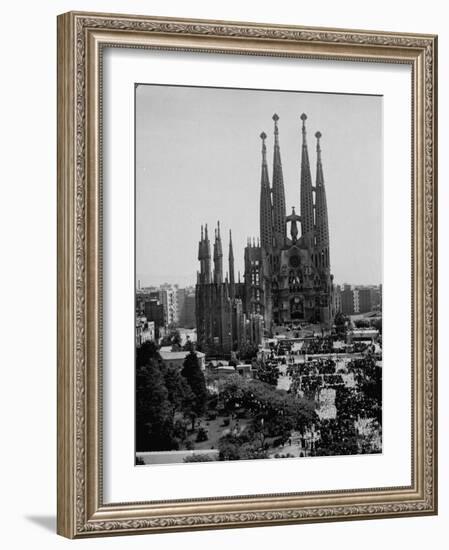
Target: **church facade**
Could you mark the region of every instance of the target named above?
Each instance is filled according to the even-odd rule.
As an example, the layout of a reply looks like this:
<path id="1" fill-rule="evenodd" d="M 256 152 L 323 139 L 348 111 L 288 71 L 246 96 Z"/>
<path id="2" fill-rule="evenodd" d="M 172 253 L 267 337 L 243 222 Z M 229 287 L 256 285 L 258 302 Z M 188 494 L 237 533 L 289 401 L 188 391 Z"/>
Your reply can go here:
<path id="1" fill-rule="evenodd" d="M 200 348 L 207 351 L 213 348 L 226 353 L 240 349 L 245 344 L 259 345 L 263 335 L 269 336 L 279 327 L 318 324 L 327 329 L 332 327 L 334 315 L 334 287 L 330 264 L 329 229 L 326 195 L 321 154 L 321 133 L 316 131 L 316 176 L 313 184 L 307 140 L 306 115 L 301 114 L 301 153 L 298 195 L 300 202 L 299 214 L 293 209 L 287 216 L 278 124 L 279 116 L 274 114 L 274 142 L 271 185 L 267 158 L 266 133 L 261 133 L 262 149 L 260 191 L 260 235 L 258 239 L 248 239 L 244 252 L 244 278 L 235 280 L 234 257 L 231 231 L 229 237 L 227 275 L 223 274 L 223 256 L 220 223 L 215 230 L 213 249 L 213 264 L 207 225 L 201 228 L 198 257 L 200 269 L 197 275 L 196 304 L 197 337 Z"/>

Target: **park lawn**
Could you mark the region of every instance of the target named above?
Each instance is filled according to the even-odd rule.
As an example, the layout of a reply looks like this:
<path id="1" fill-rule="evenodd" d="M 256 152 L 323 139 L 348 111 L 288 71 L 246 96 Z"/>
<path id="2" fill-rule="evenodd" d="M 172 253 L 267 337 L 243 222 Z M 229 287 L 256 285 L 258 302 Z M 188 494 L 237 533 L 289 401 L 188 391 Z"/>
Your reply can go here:
<path id="1" fill-rule="evenodd" d="M 195 431 L 187 437 L 194 445 L 194 449 L 199 450 L 218 449 L 218 442 L 221 437 L 230 433 L 235 427 L 237 425 L 242 432 L 250 423 L 250 419 L 243 418 L 238 420 L 232 419 L 227 415 L 225 416 L 219 416 L 214 420 L 208 420 L 202 417 L 197 420 Z M 197 433 L 200 426 L 208 431 L 208 440 L 200 442 L 196 442 Z M 230 421 L 229 426 L 224 426 L 224 419 L 229 417 Z"/>

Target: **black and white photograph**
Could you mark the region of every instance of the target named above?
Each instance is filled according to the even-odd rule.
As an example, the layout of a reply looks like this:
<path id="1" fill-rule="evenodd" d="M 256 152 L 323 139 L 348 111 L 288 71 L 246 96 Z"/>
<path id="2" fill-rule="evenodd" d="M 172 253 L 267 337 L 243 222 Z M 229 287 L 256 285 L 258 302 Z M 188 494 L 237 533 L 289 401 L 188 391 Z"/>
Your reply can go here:
<path id="1" fill-rule="evenodd" d="M 444 236 L 449 234 L 449 154 L 448 108 L 449 82 L 449 30 L 445 3 L 435 1 L 398 3 L 380 0 L 370 9 L 356 0 L 309 2 L 173 0 L 69 0 L 30 2 L 3 3 L 1 115 L 5 154 L 2 158 L 2 346 L 2 547 L 6 549 L 61 550 L 91 550 L 104 539 L 109 548 L 176 550 L 272 550 L 281 545 L 332 550 L 378 550 L 398 540 L 405 550 L 441 550 L 449 536 L 449 477 L 448 425 L 449 349 L 444 340 L 449 331 L 449 255 Z"/>
<path id="2" fill-rule="evenodd" d="M 268 459 L 296 459 L 382 453 L 383 118 L 382 96 L 311 92 L 183 86 L 140 83 L 135 85 L 135 465 L 142 465 Z"/>

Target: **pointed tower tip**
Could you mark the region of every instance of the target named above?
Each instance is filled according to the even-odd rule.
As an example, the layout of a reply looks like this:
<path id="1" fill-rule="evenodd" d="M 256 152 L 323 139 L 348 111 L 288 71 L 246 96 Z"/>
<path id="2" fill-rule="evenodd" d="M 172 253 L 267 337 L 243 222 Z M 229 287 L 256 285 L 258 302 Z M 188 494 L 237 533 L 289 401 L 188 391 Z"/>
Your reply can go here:
<path id="1" fill-rule="evenodd" d="M 302 121 L 302 128 L 303 144 L 305 147 L 306 143 L 306 129 L 305 122 L 307 119 L 307 115 L 304 113 L 302 113 L 300 117 Z"/>
<path id="2" fill-rule="evenodd" d="M 262 140 L 262 167 L 266 166 L 266 145 L 265 140 L 267 136 L 265 132 L 260 133 L 260 137 Z M 264 175 L 265 175 L 266 180 L 268 177 L 268 173 L 264 174 L 263 170 L 262 172 L 262 184 L 264 179 Z"/>
<path id="3" fill-rule="evenodd" d="M 279 116 L 275 113 L 272 118 L 274 122 L 274 128 L 275 142 L 275 146 L 279 146 L 278 137 L 279 132 L 278 125 Z"/>
<path id="4" fill-rule="evenodd" d="M 318 154 L 318 162 L 321 163 L 321 152 L 320 139 L 322 136 L 321 132 L 319 131 L 318 130 L 315 134 L 315 136 L 317 139 L 316 149 Z"/>

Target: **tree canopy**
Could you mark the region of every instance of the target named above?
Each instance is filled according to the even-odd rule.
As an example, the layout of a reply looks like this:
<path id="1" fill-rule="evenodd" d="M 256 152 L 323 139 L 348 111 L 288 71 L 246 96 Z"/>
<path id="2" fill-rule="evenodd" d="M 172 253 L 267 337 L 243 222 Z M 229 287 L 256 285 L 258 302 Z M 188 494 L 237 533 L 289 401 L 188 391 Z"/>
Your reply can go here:
<path id="1" fill-rule="evenodd" d="M 193 415 L 199 416 L 205 413 L 208 396 L 208 392 L 206 386 L 205 378 L 200 366 L 198 358 L 195 352 L 191 351 L 185 358 L 181 372 L 182 377 L 185 379 L 193 395 L 193 401 L 191 401 L 189 413 L 193 421 Z"/>
<path id="2" fill-rule="evenodd" d="M 208 395 L 203 374 L 200 368 L 198 360 L 194 351 L 187 356 L 182 372 L 177 366 L 166 366 L 163 362 L 155 345 L 151 342 L 147 342 L 137 349 L 136 358 L 136 445 L 138 451 L 165 450 L 177 449 L 179 445 L 185 438 L 185 429 L 175 417 L 175 413 L 180 413 L 189 418 L 193 423 L 195 418 L 204 412 Z"/>

